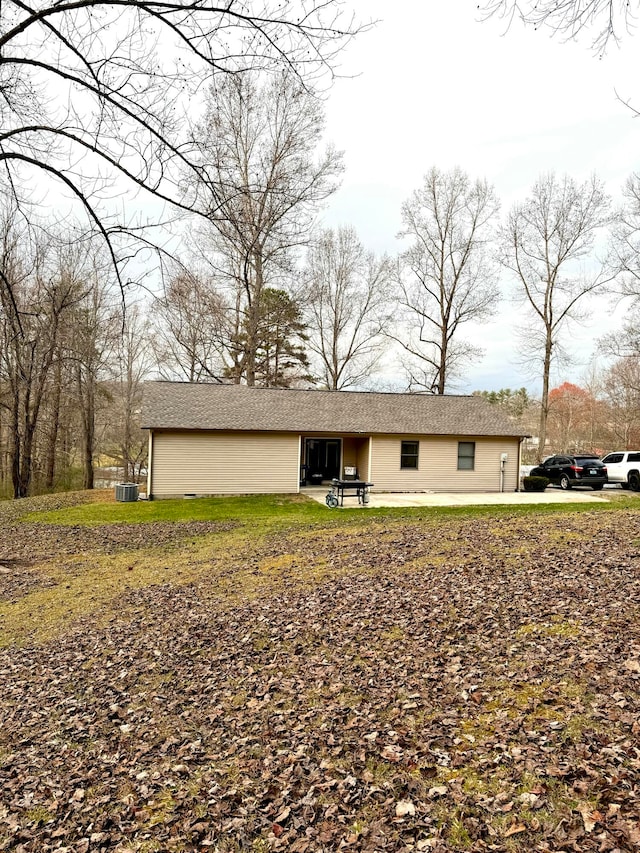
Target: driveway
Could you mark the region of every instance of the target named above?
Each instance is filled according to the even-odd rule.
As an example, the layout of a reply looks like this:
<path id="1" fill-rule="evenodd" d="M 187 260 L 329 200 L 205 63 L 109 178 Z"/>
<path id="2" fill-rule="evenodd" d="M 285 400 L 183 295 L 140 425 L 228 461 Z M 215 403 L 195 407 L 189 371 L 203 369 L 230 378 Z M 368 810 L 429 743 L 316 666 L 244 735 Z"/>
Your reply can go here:
<path id="1" fill-rule="evenodd" d="M 417 493 L 394 493 L 374 492 L 370 493 L 368 506 L 372 508 L 381 507 L 458 506 L 483 505 L 503 505 L 585 503 L 607 503 L 605 499 L 590 491 L 575 490 L 565 491 L 558 489 L 548 489 L 543 492 L 440 493 L 421 492 Z M 329 489 L 324 487 L 303 489 L 303 493 L 323 504 Z M 344 507 L 358 507 L 355 497 L 346 497 Z"/>

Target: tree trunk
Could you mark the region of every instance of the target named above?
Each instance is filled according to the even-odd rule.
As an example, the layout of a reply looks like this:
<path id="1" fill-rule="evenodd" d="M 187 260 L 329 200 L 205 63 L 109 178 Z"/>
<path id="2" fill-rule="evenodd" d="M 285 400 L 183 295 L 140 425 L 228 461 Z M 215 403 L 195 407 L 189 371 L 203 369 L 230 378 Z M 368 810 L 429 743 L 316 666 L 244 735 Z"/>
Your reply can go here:
<path id="1" fill-rule="evenodd" d="M 21 494 L 20 476 L 21 462 L 21 448 L 19 426 L 19 413 L 18 411 L 19 401 L 15 395 L 12 401 L 12 435 L 10 455 L 10 464 L 14 499 L 25 496 Z"/>
<path id="2" fill-rule="evenodd" d="M 87 412 L 83 440 L 83 489 L 90 490 L 94 489 L 94 471 L 93 454 L 95 442 L 95 406 L 92 398 L 90 405 L 90 411 Z"/>
<path id="3" fill-rule="evenodd" d="M 25 432 L 19 457 L 19 462 L 17 468 L 17 482 L 14 480 L 14 497 L 20 498 L 29 496 L 33 470 L 33 446 L 35 430 L 35 421 L 25 423 Z M 18 443 L 21 441 L 18 437 Z"/>
<path id="4" fill-rule="evenodd" d="M 259 325 L 261 313 L 262 292 L 264 283 L 263 274 L 263 260 L 259 246 L 255 251 L 253 258 L 254 262 L 253 270 L 254 278 L 251 288 L 251 300 L 248 309 L 247 337 L 246 346 L 246 363 L 245 378 L 248 386 L 255 386 L 258 342 L 259 338 Z"/>
<path id="5" fill-rule="evenodd" d="M 3 417 L 3 410 L 0 408 L 0 492 L 3 493 L 8 481 L 9 471 L 8 467 L 9 453 L 9 433 L 5 425 Z"/>
<path id="6" fill-rule="evenodd" d="M 549 329 L 546 336 L 543 366 L 543 380 L 540 412 L 538 450 L 538 462 L 540 462 L 545 455 L 546 432 L 549 404 L 549 391 L 550 373 L 552 349 L 551 333 Z"/>
<path id="7" fill-rule="evenodd" d="M 440 355 L 439 365 L 436 376 L 437 378 L 437 395 L 444 395 L 446 384 L 446 362 L 448 351 L 448 343 L 447 339 L 448 329 L 446 323 L 443 323 L 441 330 Z"/>
<path id="8" fill-rule="evenodd" d="M 245 371 L 246 384 L 251 387 L 255 386 L 256 370 L 257 331 L 258 319 L 257 307 L 258 301 L 254 298 L 249 308 L 247 331 L 245 361 L 246 366 Z"/>
<path id="9" fill-rule="evenodd" d="M 86 436 L 83 449 L 84 450 L 83 471 L 83 489 L 88 490 L 92 490 L 94 487 L 94 475 L 93 456 L 88 436 L 87 438 Z"/>
<path id="10" fill-rule="evenodd" d="M 54 383 L 50 399 L 51 401 L 51 423 L 47 443 L 47 448 L 45 466 L 45 490 L 52 491 L 55 484 L 56 462 L 56 453 L 60 419 L 60 409 L 62 378 L 62 363 L 59 357 L 56 364 Z"/>
<path id="11" fill-rule="evenodd" d="M 93 371 L 90 367 L 86 368 L 86 375 L 83 376 L 83 367 L 78 365 L 76 375 L 78 398 L 80 403 L 83 432 L 82 438 L 83 460 L 83 489 L 90 490 L 94 488 L 94 476 L 93 455 L 95 443 L 95 376 Z"/>

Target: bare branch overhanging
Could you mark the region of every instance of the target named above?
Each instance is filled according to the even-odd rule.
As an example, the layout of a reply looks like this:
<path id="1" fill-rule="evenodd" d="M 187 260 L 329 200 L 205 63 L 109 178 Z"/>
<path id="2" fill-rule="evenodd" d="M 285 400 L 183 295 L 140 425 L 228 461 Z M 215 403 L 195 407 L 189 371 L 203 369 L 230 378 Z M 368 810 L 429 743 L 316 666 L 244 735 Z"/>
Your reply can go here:
<path id="1" fill-rule="evenodd" d="M 636 0 L 487 0 L 478 7 L 483 18 L 497 17 L 505 21 L 508 30 L 516 19 L 536 29 L 544 27 L 567 39 L 574 39 L 591 32 L 591 43 L 593 51 L 600 55 L 605 53 L 610 43 L 619 44 L 624 34 L 632 32 L 637 20 L 640 3 Z"/>
<path id="2" fill-rule="evenodd" d="M 283 66 L 295 72 L 309 89 L 334 75 L 338 53 L 358 29 L 344 10 L 342 0 L 286 0 L 282 2 L 238 0 L 217 4 L 203 0 L 164 2 L 149 0 L 86 0 L 26 3 L 21 0 L 4 0 L 0 25 L 0 157 L 4 166 L 3 194 L 24 206 L 26 198 L 44 197 L 44 173 L 79 200 L 85 212 L 96 211 L 99 230 L 115 260 L 118 256 L 117 236 L 127 231 L 127 223 L 105 214 L 99 200 L 127 193 L 127 186 L 185 210 L 197 208 L 194 189 L 203 173 L 183 135 L 188 120 L 201 106 L 201 90 L 217 73 L 230 74 L 251 68 L 268 71 Z"/>

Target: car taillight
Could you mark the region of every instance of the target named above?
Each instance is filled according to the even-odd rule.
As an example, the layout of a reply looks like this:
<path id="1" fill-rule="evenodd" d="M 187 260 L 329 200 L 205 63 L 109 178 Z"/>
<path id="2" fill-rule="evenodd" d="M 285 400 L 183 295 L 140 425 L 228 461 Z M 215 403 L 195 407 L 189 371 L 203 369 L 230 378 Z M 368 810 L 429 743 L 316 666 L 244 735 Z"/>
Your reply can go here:
<path id="1" fill-rule="evenodd" d="M 570 467 L 573 472 L 578 473 L 582 473 L 583 469 L 582 467 L 574 465 L 571 465 Z"/>

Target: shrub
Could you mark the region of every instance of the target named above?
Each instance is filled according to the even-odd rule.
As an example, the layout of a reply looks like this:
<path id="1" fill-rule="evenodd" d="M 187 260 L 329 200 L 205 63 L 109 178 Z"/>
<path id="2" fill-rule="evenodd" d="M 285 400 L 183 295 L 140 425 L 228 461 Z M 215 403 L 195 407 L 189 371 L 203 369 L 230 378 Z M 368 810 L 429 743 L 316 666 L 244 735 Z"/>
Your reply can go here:
<path id="1" fill-rule="evenodd" d="M 543 492 L 549 484 L 549 478 L 542 476 L 527 476 L 523 478 L 524 490 L 528 492 Z"/>

